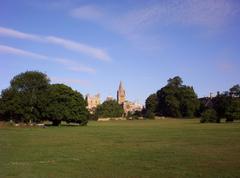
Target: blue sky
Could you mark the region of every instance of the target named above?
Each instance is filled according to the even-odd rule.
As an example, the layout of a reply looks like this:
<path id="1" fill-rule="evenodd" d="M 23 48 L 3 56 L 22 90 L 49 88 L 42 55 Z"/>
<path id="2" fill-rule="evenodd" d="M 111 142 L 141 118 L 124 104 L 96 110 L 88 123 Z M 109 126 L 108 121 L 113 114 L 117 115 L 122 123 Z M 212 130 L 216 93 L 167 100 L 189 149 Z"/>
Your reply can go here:
<path id="1" fill-rule="evenodd" d="M 7 88 L 12 77 L 27 70 L 38 70 L 46 73 L 54 83 L 64 83 L 79 91 L 84 95 L 88 93 L 93 94 L 100 93 L 102 102 L 108 96 L 116 97 L 116 91 L 121 79 L 125 87 L 128 100 L 141 102 L 143 104 L 147 96 L 164 86 L 168 79 L 177 75 L 181 76 L 185 84 L 193 86 L 199 97 L 206 96 L 211 92 L 223 91 L 240 82 L 240 0 L 206 0 L 202 1 L 196 0 L 135 0 L 109 1 L 97 0 L 93 1 L 79 0 L 30 0 L 0 0 L 0 89 Z"/>

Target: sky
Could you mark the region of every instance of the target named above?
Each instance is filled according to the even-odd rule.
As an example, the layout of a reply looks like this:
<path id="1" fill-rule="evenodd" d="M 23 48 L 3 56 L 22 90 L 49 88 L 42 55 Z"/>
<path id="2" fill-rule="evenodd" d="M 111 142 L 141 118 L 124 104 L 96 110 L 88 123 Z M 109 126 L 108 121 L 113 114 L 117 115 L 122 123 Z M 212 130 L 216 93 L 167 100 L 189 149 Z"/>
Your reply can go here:
<path id="1" fill-rule="evenodd" d="M 116 93 L 120 81 L 122 81 L 126 92 L 126 98 L 131 101 L 139 102 L 143 104 L 148 96 L 166 85 L 169 78 L 180 76 L 186 85 L 192 86 L 199 97 L 208 96 L 210 92 L 225 91 L 234 85 L 240 83 L 240 0 L 123 0 L 119 1 L 111 0 L 18 0 L 0 0 L 0 90 L 9 87 L 11 78 L 20 73 L 31 70 L 36 70 L 46 73 L 53 83 L 63 83 L 70 86 L 84 95 L 88 94 L 93 95 L 100 93 L 102 102 L 109 96 L 116 98 Z"/>

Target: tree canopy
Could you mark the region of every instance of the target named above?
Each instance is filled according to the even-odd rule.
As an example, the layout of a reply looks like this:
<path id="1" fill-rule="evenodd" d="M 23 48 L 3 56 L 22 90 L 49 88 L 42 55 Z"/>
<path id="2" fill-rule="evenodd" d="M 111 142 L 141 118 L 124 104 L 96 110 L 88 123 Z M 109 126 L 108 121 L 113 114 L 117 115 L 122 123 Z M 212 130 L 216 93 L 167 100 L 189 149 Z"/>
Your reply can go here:
<path id="1" fill-rule="evenodd" d="M 10 82 L 10 87 L 2 91 L 1 98 L 2 96 L 1 103 L 1 107 L 0 111 L 6 120 L 13 120 L 17 122 L 38 122 L 42 119 L 41 110 L 43 108 L 39 108 L 38 102 L 41 97 L 42 93 L 46 92 L 49 85 L 50 80 L 48 78 L 46 74 L 36 71 L 29 71 L 16 75 Z"/>
<path id="2" fill-rule="evenodd" d="M 154 113 L 156 112 L 158 105 L 158 101 L 157 94 L 155 93 L 153 94 L 152 94 L 147 98 L 145 102 L 146 110 L 150 111 Z"/>
<path id="3" fill-rule="evenodd" d="M 202 112 L 202 113 L 209 109 L 213 109 L 216 113 L 217 117 L 217 122 L 221 122 L 219 121 L 223 118 L 226 118 L 226 121 L 230 122 L 240 119 L 240 98 L 239 93 L 240 89 L 239 84 L 237 84 L 230 88 L 229 91 L 226 91 L 222 93 L 218 92 L 217 96 L 212 98 L 205 97 L 200 99 L 201 105 L 201 109 L 199 113 Z"/>
<path id="4" fill-rule="evenodd" d="M 106 101 L 102 103 L 102 104 L 97 107 L 96 112 L 97 117 L 101 117 L 105 118 L 110 117 L 114 118 L 115 117 L 122 117 L 122 116 L 124 113 L 124 111 L 121 105 L 120 106 L 116 100 L 108 100 L 110 101 Z"/>
<path id="5" fill-rule="evenodd" d="M 181 77 L 177 76 L 169 79 L 167 85 L 159 90 L 158 90 L 156 94 L 153 94 L 149 96 L 146 100 L 146 109 L 148 113 L 150 111 L 155 113 L 156 115 L 172 117 L 193 117 L 195 114 L 199 106 L 199 101 L 198 101 L 196 93 L 194 91 L 193 87 L 188 86 L 184 85 L 182 80 Z"/>
<path id="6" fill-rule="evenodd" d="M 54 84 L 49 86 L 47 94 L 45 97 L 46 99 L 46 109 L 44 113 L 44 117 L 48 120 L 53 122 L 54 125 L 58 125 L 61 121 L 72 122 L 78 123 L 84 125 L 88 122 L 87 121 L 88 112 L 86 108 L 86 102 L 83 97 L 79 92 L 73 90 L 69 87 L 63 84 Z"/>
<path id="7" fill-rule="evenodd" d="M 240 85 L 238 84 L 236 85 L 235 85 L 229 89 L 229 91 L 230 95 L 236 97 L 240 97 Z"/>
<path id="8" fill-rule="evenodd" d="M 87 123 L 88 112 L 86 108 L 86 103 L 81 94 L 73 90 L 69 87 L 65 85 L 61 84 L 55 84 L 51 85 L 47 75 L 41 72 L 35 71 L 27 71 L 16 76 L 12 79 L 10 83 L 10 87 L 2 91 L 1 95 L 0 104 L 0 113 L 1 117 L 5 120 L 12 120 L 16 122 L 40 122 L 46 120 L 52 121 L 54 125 L 58 125 L 62 121 L 71 122 L 75 122 L 83 125 Z"/>

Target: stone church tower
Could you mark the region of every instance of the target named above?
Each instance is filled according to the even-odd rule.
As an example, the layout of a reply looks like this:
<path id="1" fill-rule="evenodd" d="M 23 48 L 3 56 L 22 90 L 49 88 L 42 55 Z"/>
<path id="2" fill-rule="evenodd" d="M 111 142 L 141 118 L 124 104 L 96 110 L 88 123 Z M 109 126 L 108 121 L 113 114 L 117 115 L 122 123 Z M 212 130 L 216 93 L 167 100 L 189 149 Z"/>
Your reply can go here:
<path id="1" fill-rule="evenodd" d="M 123 104 L 125 101 L 126 93 L 125 95 L 125 90 L 124 90 L 122 82 L 120 82 L 119 88 L 117 92 L 117 100 L 119 104 Z"/>

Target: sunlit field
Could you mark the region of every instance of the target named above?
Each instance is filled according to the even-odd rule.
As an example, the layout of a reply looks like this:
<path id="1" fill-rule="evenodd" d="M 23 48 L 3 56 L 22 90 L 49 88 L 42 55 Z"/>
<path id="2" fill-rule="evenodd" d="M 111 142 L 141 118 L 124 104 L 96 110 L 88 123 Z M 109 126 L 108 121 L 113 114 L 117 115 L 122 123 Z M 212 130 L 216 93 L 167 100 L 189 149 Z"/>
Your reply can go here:
<path id="1" fill-rule="evenodd" d="M 133 178 L 146 177 L 212 177 L 240 177 L 240 123 L 200 124 L 198 119 L 193 119 L 189 120 L 183 119 L 167 119 L 163 120 L 145 120 L 127 121 L 91 122 L 86 127 L 72 126 L 49 127 L 43 128 L 27 128 L 4 126 L 0 126 L 0 178 L 27 178 L 31 177 L 52 178 L 72 178 L 81 177 L 114 178 L 118 177 L 123 178 L 129 177 Z"/>

